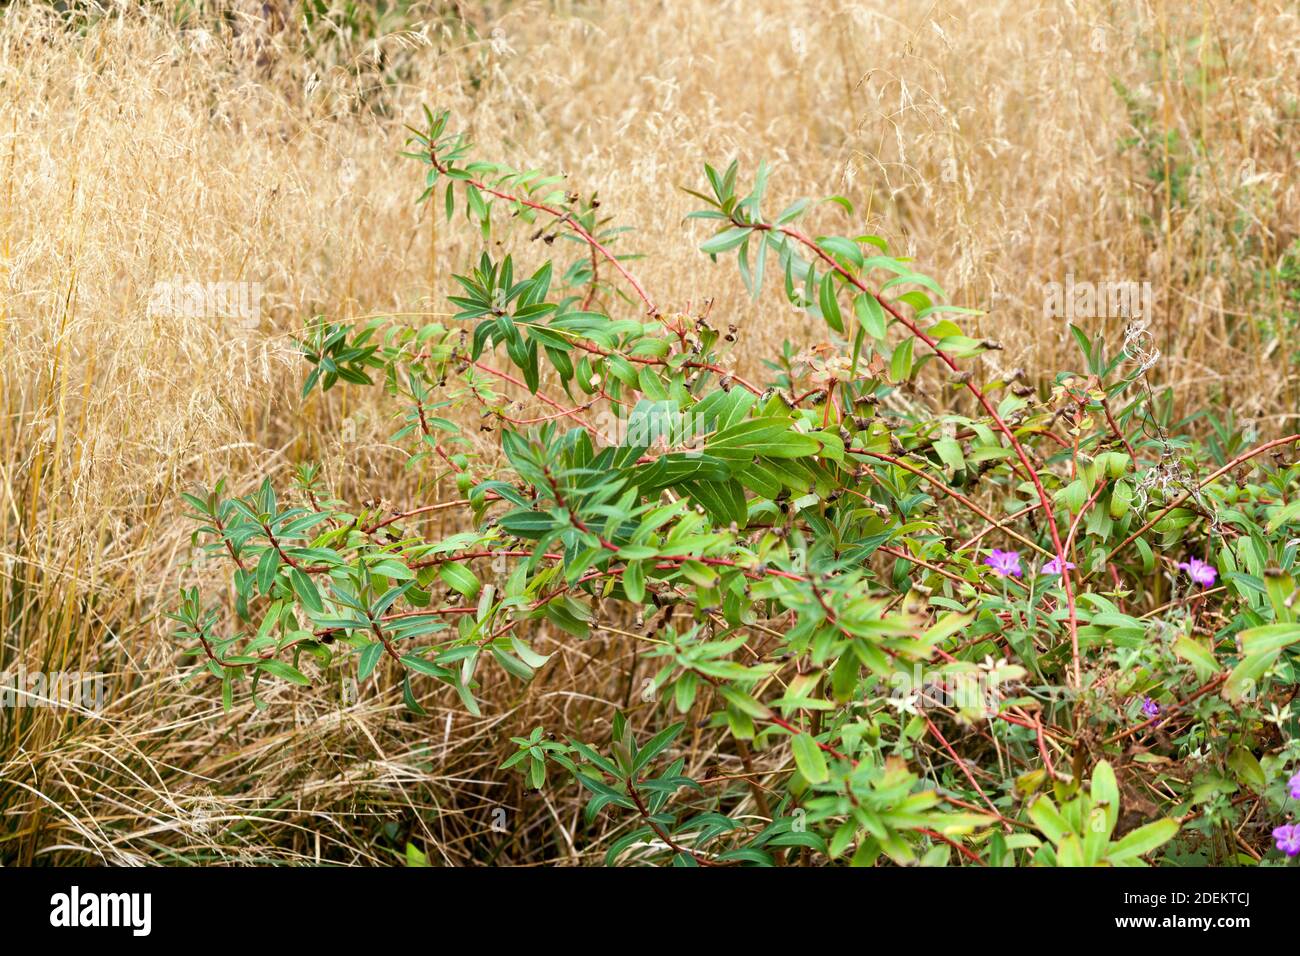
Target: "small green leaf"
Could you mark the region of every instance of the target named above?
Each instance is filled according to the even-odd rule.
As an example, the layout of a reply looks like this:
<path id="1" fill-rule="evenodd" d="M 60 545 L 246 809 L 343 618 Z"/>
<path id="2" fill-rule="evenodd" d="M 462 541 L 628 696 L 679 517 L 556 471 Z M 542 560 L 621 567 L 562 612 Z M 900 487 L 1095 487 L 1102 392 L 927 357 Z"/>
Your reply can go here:
<path id="1" fill-rule="evenodd" d="M 411 670 L 424 675 L 442 678 L 451 677 L 451 672 L 416 654 L 404 654 L 401 658 L 401 663 Z"/>
<path id="2" fill-rule="evenodd" d="M 844 330 L 843 320 L 837 299 L 834 274 L 828 271 L 821 281 L 819 293 L 819 305 L 824 319 L 833 331 L 843 334 Z"/>
<path id="3" fill-rule="evenodd" d="M 507 672 L 520 679 L 526 681 L 532 680 L 534 673 L 533 669 L 517 658 L 493 646 L 491 652 L 493 656 Z"/>
<path id="4" fill-rule="evenodd" d="M 472 601 L 479 593 L 481 586 L 479 581 L 472 571 L 466 566 L 458 562 L 448 562 L 441 566 L 439 573 L 443 582 Z"/>
<path id="5" fill-rule="evenodd" d="M 1037 798 L 1028 808 L 1028 813 L 1032 821 L 1047 838 L 1053 843 L 1059 844 L 1070 831 L 1070 826 L 1050 798 L 1044 795 Z"/>
<path id="6" fill-rule="evenodd" d="M 309 686 L 311 681 L 298 670 L 288 663 L 274 659 L 262 660 L 256 665 L 258 669 L 278 678 L 300 685 Z"/>
<path id="7" fill-rule="evenodd" d="M 1171 819 L 1165 819 L 1148 824 L 1129 833 L 1113 845 L 1106 856 L 1113 862 L 1132 859 L 1148 854 L 1173 838 L 1179 830 L 1178 822 Z"/>
<path id="8" fill-rule="evenodd" d="M 415 576 L 415 572 L 399 561 L 392 559 L 387 559 L 376 562 L 368 567 L 371 573 L 388 577 L 395 580 L 412 580 Z"/>
<path id="9" fill-rule="evenodd" d="M 516 636 L 512 634 L 510 640 L 513 649 L 520 659 L 530 667 L 535 669 L 541 667 L 550 659 L 550 655 L 540 654 L 533 650 Z"/>
<path id="10" fill-rule="evenodd" d="M 1091 796 L 1094 807 L 1104 808 L 1107 835 L 1113 832 L 1117 824 L 1120 807 L 1120 796 L 1115 774 L 1108 762 L 1102 760 L 1094 767 L 1091 783 Z"/>
<path id="11" fill-rule="evenodd" d="M 887 321 L 885 313 L 877 299 L 869 293 L 862 293 L 854 299 L 854 310 L 862 326 L 870 336 L 881 343 L 885 340 L 887 332 Z"/>
<path id="12" fill-rule="evenodd" d="M 1192 665 L 1199 679 L 1204 681 L 1219 672 L 1220 668 L 1213 654 L 1198 641 L 1186 634 L 1181 634 L 1173 643 L 1172 648 L 1176 656 Z"/>
<path id="13" fill-rule="evenodd" d="M 960 443 L 954 439 L 945 437 L 935 442 L 934 449 L 944 464 L 955 472 L 964 470 L 966 464 Z"/>
<path id="14" fill-rule="evenodd" d="M 1277 649 L 1262 654 L 1246 655 L 1232 671 L 1224 686 L 1224 694 L 1230 701 L 1239 701 L 1243 699 L 1252 699 L 1258 695 L 1258 686 L 1261 679 L 1271 668 L 1281 652 Z"/>
<path id="15" fill-rule="evenodd" d="M 358 657 L 358 682 L 364 682 L 374 670 L 383 652 L 382 642 L 374 641 L 363 648 Z"/>
<path id="16" fill-rule="evenodd" d="M 1228 757 L 1227 764 L 1237 775 L 1240 780 L 1257 791 L 1262 791 L 1267 784 L 1267 780 L 1259 761 L 1251 752 L 1244 747 L 1239 746 Z"/>
<path id="17" fill-rule="evenodd" d="M 1113 485 L 1110 498 L 1109 511 L 1110 517 L 1117 520 L 1123 517 L 1129 511 L 1133 498 L 1133 492 L 1131 486 L 1123 480 L 1119 480 Z"/>
<path id="18" fill-rule="evenodd" d="M 402 688 L 403 692 L 403 700 L 407 709 L 419 716 L 426 716 L 427 712 L 424 709 L 418 702 L 414 695 L 409 673 L 403 676 Z"/>
<path id="19" fill-rule="evenodd" d="M 829 778 L 829 770 L 825 757 L 814 739 L 805 732 L 792 737 L 792 748 L 797 768 L 802 776 L 811 784 L 825 783 Z"/>
<path id="20" fill-rule="evenodd" d="M 645 596 L 645 579 L 644 566 L 641 561 L 631 561 L 627 565 L 622 578 L 623 588 L 628 600 L 636 604 L 642 604 Z"/>
<path id="21" fill-rule="evenodd" d="M 1300 623 L 1291 622 L 1261 626 L 1242 631 L 1239 636 L 1241 648 L 1246 655 L 1264 654 L 1273 651 L 1280 650 L 1300 641 Z"/>
<path id="22" fill-rule="evenodd" d="M 752 230 L 747 227 L 732 227 L 712 237 L 701 245 L 701 251 L 711 255 L 715 255 L 732 249 L 739 245 L 747 239 Z"/>
<path id="23" fill-rule="evenodd" d="M 310 577 L 297 568 L 292 568 L 290 574 L 291 582 L 295 593 L 303 604 L 311 611 L 319 613 L 323 611 L 323 605 L 317 587 Z"/>
<path id="24" fill-rule="evenodd" d="M 890 371 L 892 382 L 903 382 L 910 379 L 913 369 L 913 339 L 907 338 L 894 350 L 890 364 Z"/>

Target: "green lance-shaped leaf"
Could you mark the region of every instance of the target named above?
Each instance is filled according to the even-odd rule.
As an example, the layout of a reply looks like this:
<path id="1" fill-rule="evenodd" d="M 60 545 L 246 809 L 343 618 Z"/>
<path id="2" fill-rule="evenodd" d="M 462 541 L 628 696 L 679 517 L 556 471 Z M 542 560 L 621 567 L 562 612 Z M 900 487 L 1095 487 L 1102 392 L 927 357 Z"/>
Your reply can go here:
<path id="1" fill-rule="evenodd" d="M 829 770 L 826 759 L 814 738 L 802 732 L 792 738 L 792 748 L 797 768 L 802 776 L 811 784 L 825 783 L 829 778 Z"/>
<path id="2" fill-rule="evenodd" d="M 1178 822 L 1171 819 L 1164 819 L 1143 826 L 1127 834 L 1121 839 L 1113 844 L 1107 854 L 1107 858 L 1112 862 L 1122 862 L 1132 860 L 1156 850 L 1175 836 L 1180 828 Z"/>

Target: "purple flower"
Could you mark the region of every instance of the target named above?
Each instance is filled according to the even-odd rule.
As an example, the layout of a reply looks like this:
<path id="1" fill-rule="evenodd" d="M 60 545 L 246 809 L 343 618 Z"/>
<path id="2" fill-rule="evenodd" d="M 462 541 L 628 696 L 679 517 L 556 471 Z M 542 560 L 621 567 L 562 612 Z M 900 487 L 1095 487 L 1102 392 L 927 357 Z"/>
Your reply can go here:
<path id="1" fill-rule="evenodd" d="M 1213 566 L 1193 556 L 1188 562 L 1178 562 L 1177 567 L 1186 571 L 1191 579 L 1196 583 L 1204 587 L 1210 587 L 1216 582 L 1217 572 Z"/>
<path id="2" fill-rule="evenodd" d="M 1149 718 L 1157 717 L 1161 711 L 1160 705 L 1148 696 L 1143 698 L 1142 708 L 1142 713 Z"/>
<path id="3" fill-rule="evenodd" d="M 1277 849 L 1283 852 L 1289 857 L 1300 855 L 1300 826 L 1285 825 L 1275 828 L 1272 833 Z"/>
<path id="4" fill-rule="evenodd" d="M 1019 553 L 1015 551 L 1002 551 L 998 549 L 993 549 L 990 555 L 982 563 L 992 568 L 997 575 L 1001 577 L 1011 576 L 1020 577 L 1022 573 Z"/>
<path id="5" fill-rule="evenodd" d="M 1042 567 L 1042 573 L 1046 575 L 1061 575 L 1061 568 L 1060 559 L 1058 555 L 1045 563 Z M 1067 570 L 1073 570 L 1077 566 L 1072 562 L 1066 561 L 1065 566 Z"/>
<path id="6" fill-rule="evenodd" d="M 1292 799 L 1300 800 L 1300 772 L 1295 773 L 1288 782 L 1290 790 L 1290 795 Z"/>

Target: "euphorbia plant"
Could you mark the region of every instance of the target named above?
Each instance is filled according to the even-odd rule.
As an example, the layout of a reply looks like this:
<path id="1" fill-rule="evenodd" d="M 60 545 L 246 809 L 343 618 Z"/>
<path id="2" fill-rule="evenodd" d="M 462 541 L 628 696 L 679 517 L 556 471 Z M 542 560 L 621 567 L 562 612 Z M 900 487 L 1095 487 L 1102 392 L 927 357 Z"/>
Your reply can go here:
<path id="1" fill-rule="evenodd" d="M 801 200 L 766 215 L 767 167 L 744 189 L 735 162 L 721 173 L 708 165 L 698 218 L 718 226 L 702 253 L 734 256 L 754 297 L 773 285 L 824 329 L 820 345 L 772 357 L 766 382 L 739 375 L 718 318 L 663 311 L 631 270 L 598 203 L 560 190 L 557 178 L 478 160 L 444 115 L 428 115 L 409 153 L 426 166 L 426 197 L 467 216 L 494 248 L 516 236 L 571 239 L 582 248 L 570 266 L 485 252 L 458 281 L 451 325 L 375 320 L 354 328 L 316 318 L 299 344 L 310 369 L 303 392 L 383 381 L 414 468 L 456 484 L 463 498 L 380 511 L 335 501 L 311 466 L 300 467 L 294 504 L 284 504 L 270 480 L 244 498 L 217 488 L 189 496 L 207 549 L 232 564 L 234 600 L 214 607 L 189 590 L 174 618 L 203 671 L 221 680 L 227 708 L 240 685 L 274 677 L 306 685 L 302 654 L 367 683 L 399 675 L 408 707 L 420 712 L 414 681 L 440 681 L 475 715 L 484 707 L 479 676 L 490 667 L 527 682 L 549 661 L 532 640 L 542 624 L 582 642 L 597 626 L 646 639 L 657 670 L 634 720 L 612 711 L 606 739 L 591 741 L 564 727 L 523 728 L 504 767 L 534 787 L 555 786 L 554 766 L 591 793 L 589 813 L 627 813 L 632 827 L 604 849 L 608 860 L 713 865 L 834 860 L 982 864 L 1141 862 L 1184 828 L 1177 852 L 1187 859 L 1261 858 L 1290 811 L 1280 778 L 1297 757 L 1289 699 L 1299 627 L 1292 612 L 1296 465 L 1259 457 L 1295 443 L 1295 435 L 1251 449 L 1214 443 L 1221 467 L 1192 480 L 1201 448 L 1168 432 L 1133 350 L 1113 355 L 1076 328 L 1085 366 L 1032 384 L 1024 373 L 981 381 L 978 357 L 998 344 L 963 330 L 973 311 L 945 304 L 942 289 L 876 235 L 813 235 L 799 223 L 832 210 Z M 717 790 L 688 777 L 682 723 L 706 724 L 745 755 L 748 783 Z M 462 431 L 465 409 L 496 420 L 497 454 L 478 454 Z M 463 514 L 462 531 L 430 539 L 423 516 L 453 507 Z M 1241 824 L 1254 806 L 1259 823 L 1243 837 Z"/>

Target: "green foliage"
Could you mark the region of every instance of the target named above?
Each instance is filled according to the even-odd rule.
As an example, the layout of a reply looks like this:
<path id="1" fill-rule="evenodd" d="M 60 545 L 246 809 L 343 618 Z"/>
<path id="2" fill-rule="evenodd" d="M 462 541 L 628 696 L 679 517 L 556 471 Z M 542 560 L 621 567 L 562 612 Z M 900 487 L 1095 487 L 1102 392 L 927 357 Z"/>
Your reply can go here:
<path id="1" fill-rule="evenodd" d="M 1037 797 L 1028 807 L 1028 815 L 1048 841 L 1035 856 L 1035 862 L 1045 865 L 1080 866 L 1142 866 L 1142 855 L 1150 853 L 1172 839 L 1178 831 L 1178 823 L 1170 819 L 1159 820 L 1133 830 L 1117 841 L 1112 839 L 1120 808 L 1120 796 L 1113 768 L 1103 759 L 1094 769 L 1089 792 L 1079 791 L 1060 808 L 1046 795 Z"/>
<path id="2" fill-rule="evenodd" d="M 768 362 L 773 381 L 756 386 L 732 371 L 729 340 L 704 317 L 662 313 L 612 247 L 622 232 L 553 176 L 479 160 L 443 114 L 427 114 L 407 154 L 425 166 L 425 198 L 479 230 L 487 249 L 458 282 L 451 325 L 374 321 L 355 329 L 314 319 L 299 344 L 309 368 L 303 393 L 379 381 L 398 410 L 392 442 L 408 449 L 410 467 L 460 489 L 463 531 L 432 540 L 420 518 L 440 504 L 381 511 L 333 500 L 310 465 L 298 469 L 293 505 L 281 503 L 270 480 L 243 498 L 217 487 L 188 496 L 204 549 L 233 568 L 231 596 L 211 606 L 190 589 L 173 616 L 199 673 L 221 679 L 227 709 L 245 680 L 309 683 L 311 674 L 352 673 L 361 685 L 397 683 L 417 716 L 430 683 L 447 685 L 472 715 L 497 709 L 485 683 L 530 682 L 552 657 L 536 646 L 542 629 L 579 643 L 601 628 L 639 642 L 655 672 L 641 705 L 610 715 L 610 736 L 597 746 L 582 728 L 533 728 L 503 765 L 534 789 L 576 785 L 589 793 L 588 815 L 623 814 L 631 821 L 604 850 L 606 862 L 776 866 L 793 860 L 988 865 L 1133 865 L 1167 847 L 1213 863 L 1246 859 L 1236 838 L 1252 804 L 1262 825 L 1288 811 L 1280 778 L 1297 755 L 1290 701 L 1300 629 L 1293 613 L 1297 466 L 1261 455 L 1296 439 L 1247 450 L 1231 435 L 1214 440 L 1235 452 L 1238 481 L 1196 474 L 1204 453 L 1193 435 L 1169 435 L 1139 366 L 1075 328 L 1083 365 L 1033 387 L 1022 375 L 978 384 L 964 363 L 997 346 L 958 324 L 974 311 L 947 304 L 941 287 L 875 235 L 814 235 L 801 222 L 853 214 L 849 200 L 796 201 L 767 217 L 768 167 L 744 188 L 737 165 L 706 169 L 697 219 L 717 227 L 701 252 L 734 258 L 753 297 L 771 287 L 826 328 L 823 344 Z M 732 782 L 695 779 L 688 724 L 765 769 Z M 498 250 L 518 233 L 577 241 L 573 262 L 519 264 L 525 253 Z M 472 415 L 494 423 L 495 453 L 480 454 L 460 423 Z M 991 544 L 1018 552 L 1021 573 L 999 577 L 988 556 Z M 1203 588 L 1178 566 L 1194 556 L 1209 560 L 1220 581 Z M 502 389 L 524 389 L 541 403 L 540 417 L 522 418 Z M 1264 832 L 1252 844 L 1275 863 Z"/>

